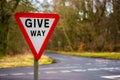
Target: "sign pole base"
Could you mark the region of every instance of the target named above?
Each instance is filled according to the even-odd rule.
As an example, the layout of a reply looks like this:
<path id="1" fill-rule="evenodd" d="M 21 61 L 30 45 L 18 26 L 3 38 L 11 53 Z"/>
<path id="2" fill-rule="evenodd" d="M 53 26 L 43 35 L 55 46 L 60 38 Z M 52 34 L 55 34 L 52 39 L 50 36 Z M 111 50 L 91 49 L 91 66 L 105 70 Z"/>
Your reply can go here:
<path id="1" fill-rule="evenodd" d="M 38 62 L 34 57 L 34 80 L 38 80 Z"/>

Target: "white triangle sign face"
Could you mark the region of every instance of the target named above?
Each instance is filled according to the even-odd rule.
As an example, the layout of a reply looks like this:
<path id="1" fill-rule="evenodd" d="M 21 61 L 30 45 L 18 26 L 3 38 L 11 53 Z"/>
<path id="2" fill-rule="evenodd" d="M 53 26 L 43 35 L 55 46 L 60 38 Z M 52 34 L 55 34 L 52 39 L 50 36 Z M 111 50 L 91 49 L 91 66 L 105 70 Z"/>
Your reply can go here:
<path id="1" fill-rule="evenodd" d="M 24 27 L 25 25 L 25 29 L 33 44 L 33 46 L 34 46 L 37 53 L 38 54 L 41 47 L 42 46 L 45 39 L 47 35 L 51 28 L 52 23 L 53 25 L 54 17 L 53 19 L 51 18 L 28 18 L 30 19 L 26 18 L 20 18 L 21 22 L 22 21 Z"/>
<path id="2" fill-rule="evenodd" d="M 15 17 L 22 32 L 32 52 L 36 60 L 39 60 L 47 44 L 49 39 L 52 34 L 57 23 L 59 19 L 59 16 L 56 14 L 49 14 L 33 13 L 17 13 L 16 12 Z"/>

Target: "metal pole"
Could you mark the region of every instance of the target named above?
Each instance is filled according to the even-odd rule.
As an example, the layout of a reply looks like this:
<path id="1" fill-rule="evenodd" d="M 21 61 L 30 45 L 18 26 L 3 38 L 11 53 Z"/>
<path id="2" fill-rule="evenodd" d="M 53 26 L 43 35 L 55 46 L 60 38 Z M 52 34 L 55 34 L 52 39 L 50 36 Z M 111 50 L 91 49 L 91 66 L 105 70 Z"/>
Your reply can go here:
<path id="1" fill-rule="evenodd" d="M 35 58 L 34 61 L 34 80 L 38 80 L 38 62 Z"/>

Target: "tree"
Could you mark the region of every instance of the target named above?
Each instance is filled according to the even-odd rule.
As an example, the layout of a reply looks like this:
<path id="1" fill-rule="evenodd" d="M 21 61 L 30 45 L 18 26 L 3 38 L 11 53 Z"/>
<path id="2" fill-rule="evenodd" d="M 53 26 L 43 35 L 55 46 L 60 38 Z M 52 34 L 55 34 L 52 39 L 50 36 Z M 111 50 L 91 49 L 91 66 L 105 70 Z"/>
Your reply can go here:
<path id="1" fill-rule="evenodd" d="M 106 0 L 74 0 L 59 0 L 54 2 L 54 12 L 60 14 L 61 18 L 60 22 L 59 20 L 59 24 L 60 30 L 62 27 L 62 31 L 65 37 L 66 43 L 68 43 L 67 45 L 71 47 L 73 50 L 77 50 L 79 47 L 79 46 L 83 45 L 85 46 L 85 50 L 91 49 L 92 50 L 103 50 L 105 41 L 106 43 L 106 38 L 103 38 L 106 36 L 102 33 L 106 30 L 106 27 L 103 27 L 102 23 L 105 18 L 107 19 L 107 15 L 108 11 L 105 9 L 107 9 L 107 5 L 106 7 L 108 1 Z M 65 43 L 64 46 L 66 45 Z"/>
<path id="2" fill-rule="evenodd" d="M 61 18 L 59 22 L 58 26 L 51 40 L 52 44 L 53 43 L 52 47 L 54 46 L 55 48 L 59 46 L 55 45 L 58 43 L 56 42 L 61 42 L 61 48 L 69 48 L 69 50 L 73 51 L 80 50 L 82 51 L 82 49 L 91 51 L 113 51 L 117 48 L 114 48 L 119 45 L 120 35 L 120 19 L 119 15 L 120 9 L 119 11 L 120 6 L 119 5 L 120 1 L 118 0 L 60 0 L 58 1 L 54 0 L 53 3 L 53 11 L 51 11 L 59 14 Z M 59 31 L 61 32 L 58 32 Z"/>
<path id="3" fill-rule="evenodd" d="M 12 24 L 14 12 L 17 10 L 18 11 L 25 11 L 26 10 L 27 11 L 32 8 L 33 10 L 31 3 L 30 4 L 29 0 L 0 0 L 0 53 L 2 54 L 6 54 L 7 46 L 8 48 L 8 43 L 10 41 L 8 41 L 10 28 L 11 29 L 13 28 L 10 26 L 14 26 L 16 24 Z"/>
<path id="4" fill-rule="evenodd" d="M 107 31 L 107 35 L 108 35 L 107 39 L 111 47 L 110 46 L 111 50 L 112 51 L 119 51 L 120 47 L 120 13 L 119 15 L 120 11 L 120 4 L 119 6 L 120 2 L 119 0 L 112 0 L 112 5 L 113 9 L 112 14 L 110 14 L 108 18 L 109 18 L 108 22 Z"/>
<path id="5" fill-rule="evenodd" d="M 4 53 L 2 54 L 6 53 L 7 45 L 7 40 L 8 36 L 9 26 L 8 27 L 9 23 L 9 20 L 12 15 L 17 7 L 18 3 L 19 5 L 20 0 L 16 0 L 10 1 L 12 0 L 9 1 L 5 0 L 1 0 L 0 3 L 0 28 L 1 26 L 0 31 L 0 39 L 1 37 L 0 42 L 0 49 L 1 53 Z M 11 7 L 10 5 L 11 3 Z"/>

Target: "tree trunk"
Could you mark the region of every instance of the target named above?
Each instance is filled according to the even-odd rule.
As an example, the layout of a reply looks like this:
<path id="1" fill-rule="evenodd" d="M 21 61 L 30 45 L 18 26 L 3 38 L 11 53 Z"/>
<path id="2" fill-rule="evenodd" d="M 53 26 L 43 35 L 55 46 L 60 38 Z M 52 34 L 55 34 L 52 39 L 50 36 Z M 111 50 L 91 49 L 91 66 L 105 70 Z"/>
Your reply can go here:
<path id="1" fill-rule="evenodd" d="M 69 38 L 66 32 L 64 26 L 63 28 L 63 32 L 67 41 L 71 51 L 73 51 L 73 50 L 70 39 Z"/>
<path id="2" fill-rule="evenodd" d="M 7 26 L 9 26 L 8 22 L 4 22 L 6 23 L 0 23 L 0 53 L 4 55 L 6 54 L 7 44 L 8 40 L 7 42 L 8 34 L 9 27 Z"/>

